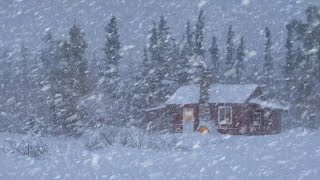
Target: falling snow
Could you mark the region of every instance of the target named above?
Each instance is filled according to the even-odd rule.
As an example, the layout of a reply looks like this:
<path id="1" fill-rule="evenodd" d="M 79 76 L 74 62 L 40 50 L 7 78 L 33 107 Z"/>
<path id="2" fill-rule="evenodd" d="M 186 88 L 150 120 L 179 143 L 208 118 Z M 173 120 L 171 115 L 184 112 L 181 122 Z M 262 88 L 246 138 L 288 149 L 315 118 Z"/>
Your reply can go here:
<path id="1" fill-rule="evenodd" d="M 0 170 L 0 179 L 16 180 L 35 179 L 228 179 L 319 179 L 320 175 L 320 130 L 320 11 L 319 0 L 176 0 L 172 1 L 158 0 L 126 0 L 116 1 L 94 0 L 41 0 L 0 0 Z"/>

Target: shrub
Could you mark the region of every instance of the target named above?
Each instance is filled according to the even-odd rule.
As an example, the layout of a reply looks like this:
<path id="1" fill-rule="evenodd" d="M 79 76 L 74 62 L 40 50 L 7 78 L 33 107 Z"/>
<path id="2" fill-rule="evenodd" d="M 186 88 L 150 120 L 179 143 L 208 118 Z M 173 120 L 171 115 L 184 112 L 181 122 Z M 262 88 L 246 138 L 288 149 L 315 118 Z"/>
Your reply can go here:
<path id="1" fill-rule="evenodd" d="M 6 140 L 6 141 L 8 144 L 11 151 L 17 154 L 25 156 L 34 157 L 38 157 L 48 152 L 48 146 L 39 139 L 38 138 L 34 138 L 34 139 L 23 140 L 20 142 L 19 142 L 12 140 Z"/>
<path id="2" fill-rule="evenodd" d="M 167 150 L 174 151 L 172 150 L 185 151 L 190 151 L 191 149 L 187 147 L 178 144 L 178 139 L 174 136 L 164 137 L 159 134 L 150 133 L 142 130 L 136 129 L 129 129 L 123 128 L 111 127 L 103 128 L 103 127 L 98 129 L 90 131 L 87 135 L 85 145 L 89 150 L 98 150 L 108 146 L 111 146 L 115 144 L 119 144 L 123 146 L 127 146 L 132 148 L 152 150 L 159 151 L 163 150 Z"/>

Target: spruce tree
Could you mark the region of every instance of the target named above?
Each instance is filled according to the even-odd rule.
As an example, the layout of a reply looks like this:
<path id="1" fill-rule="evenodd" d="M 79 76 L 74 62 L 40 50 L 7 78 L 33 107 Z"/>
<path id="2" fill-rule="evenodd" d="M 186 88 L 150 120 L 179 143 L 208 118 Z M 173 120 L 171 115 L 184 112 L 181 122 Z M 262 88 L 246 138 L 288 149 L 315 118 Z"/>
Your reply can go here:
<path id="1" fill-rule="evenodd" d="M 106 40 L 104 50 L 106 57 L 106 64 L 107 68 L 105 73 L 106 81 L 107 79 L 106 87 L 108 91 L 112 96 L 112 97 L 116 97 L 118 94 L 119 87 L 120 81 L 119 66 L 119 62 L 121 58 L 120 51 L 120 42 L 118 30 L 117 20 L 115 16 L 113 16 L 105 29 L 106 35 L 105 34 Z"/>
<path id="2" fill-rule="evenodd" d="M 70 30 L 69 34 L 70 40 L 70 44 L 71 58 L 73 74 L 74 80 L 73 84 L 74 88 L 75 91 L 79 91 L 76 93 L 80 96 L 84 96 L 89 92 L 88 81 L 87 82 L 88 74 L 88 67 L 87 60 L 85 56 L 85 53 L 87 48 L 87 44 L 84 38 L 84 34 L 78 25 L 74 25 Z"/>
<path id="3" fill-rule="evenodd" d="M 211 56 L 211 60 L 213 67 L 212 69 L 213 73 L 216 77 L 216 78 L 220 78 L 218 77 L 220 74 L 219 75 L 220 71 L 220 63 L 219 54 L 219 50 L 217 42 L 217 38 L 214 36 L 213 35 L 212 40 L 211 47 L 209 48 L 209 52 Z"/>
<path id="4" fill-rule="evenodd" d="M 171 60 L 170 53 L 170 48 L 171 50 L 170 43 L 171 43 L 170 38 L 169 28 L 165 19 L 162 15 L 160 18 L 160 20 L 158 26 L 158 51 L 159 59 L 157 63 L 158 65 L 158 72 L 160 77 L 159 77 L 161 81 L 165 79 L 169 76 L 169 72 L 168 70 L 171 62 L 169 61 Z M 166 93 L 164 92 L 163 91 L 164 94 L 163 95 Z"/>
<path id="5" fill-rule="evenodd" d="M 204 37 L 204 28 L 205 24 L 204 19 L 204 12 L 205 11 L 201 10 L 198 17 L 196 24 L 194 35 L 194 40 L 195 38 L 194 45 L 194 55 L 190 61 L 191 71 L 191 80 L 195 83 L 200 83 L 200 81 L 203 75 L 205 68 L 206 70 L 205 60 L 204 41 L 203 43 Z"/>
<path id="6" fill-rule="evenodd" d="M 234 80 L 233 79 L 236 75 L 236 73 L 234 67 L 235 64 L 234 59 L 234 33 L 232 29 L 232 25 L 230 25 L 228 29 L 227 37 L 226 52 L 226 59 L 225 63 L 226 65 L 224 75 L 225 82 L 229 83 L 233 83 Z"/>
<path id="7" fill-rule="evenodd" d="M 143 62 L 142 67 L 143 65 L 142 76 L 144 77 L 148 76 L 150 69 L 150 63 L 148 55 L 148 51 L 147 48 L 144 48 L 143 53 Z"/>
<path id="8" fill-rule="evenodd" d="M 57 124 L 57 114 L 55 104 L 55 97 L 58 92 L 58 81 L 57 72 L 58 64 L 57 51 L 56 53 L 57 47 L 57 45 L 50 31 L 46 33 L 46 34 L 42 39 L 42 48 L 40 54 L 41 65 L 40 68 L 42 73 L 41 82 L 41 88 L 46 90 L 45 94 L 47 95 L 46 101 L 49 107 L 50 111 L 50 119 L 52 124 Z"/>
<path id="9" fill-rule="evenodd" d="M 306 10 L 307 19 L 307 23 L 312 26 L 316 26 L 317 25 L 320 18 L 319 7 L 314 5 L 310 5 Z"/>
<path id="10" fill-rule="evenodd" d="M 87 45 L 84 38 L 84 34 L 78 25 L 74 25 L 69 32 L 69 42 L 65 41 L 58 41 L 57 57 L 59 61 L 58 69 L 55 74 L 55 78 L 57 79 L 57 93 L 54 98 L 55 104 L 54 104 L 56 111 L 58 122 L 59 129 L 62 133 L 70 135 L 78 135 L 81 133 L 82 119 L 86 118 L 86 113 L 85 109 L 80 108 L 78 103 L 81 97 L 82 97 L 88 93 L 88 88 L 86 79 L 87 75 L 87 66 L 85 55 Z"/>
<path id="11" fill-rule="evenodd" d="M 268 26 L 267 28 L 266 26 L 265 31 L 265 35 L 266 41 L 265 45 L 264 60 L 263 73 L 264 71 L 264 84 L 272 88 L 273 74 L 273 66 L 272 49 L 272 45 L 271 32 Z"/>
<path id="12" fill-rule="evenodd" d="M 149 46 L 148 48 L 149 52 L 150 64 L 148 72 L 148 77 L 147 75 L 146 80 L 148 85 L 146 101 L 146 106 L 149 107 L 153 107 L 156 103 L 156 96 L 158 96 L 160 87 L 161 77 L 158 69 L 159 67 L 160 56 L 159 55 L 159 46 L 158 33 L 157 24 L 153 21 L 153 26 L 150 31 L 149 40 Z"/>
<path id="13" fill-rule="evenodd" d="M 198 17 L 196 25 L 195 33 L 194 34 L 195 38 L 194 53 L 202 58 L 204 58 L 204 48 L 203 44 L 204 36 L 204 28 L 205 24 L 204 19 L 204 12 L 205 11 L 201 10 Z"/>
<path id="14" fill-rule="evenodd" d="M 157 27 L 156 22 L 153 22 L 153 26 L 151 30 L 150 29 L 149 40 L 149 51 L 151 60 L 155 66 L 155 61 L 156 63 L 159 59 L 158 44 L 158 31 Z"/>
<path id="15" fill-rule="evenodd" d="M 183 41 L 183 47 L 181 53 L 181 60 L 182 65 L 181 69 L 186 76 L 183 84 L 188 84 L 191 80 L 191 75 L 190 68 L 191 70 L 190 61 L 191 58 L 194 54 L 194 45 L 193 34 L 190 21 L 188 21 L 186 27 L 185 36 L 184 34 Z"/>
<path id="16" fill-rule="evenodd" d="M 294 59 L 293 44 L 294 26 L 292 24 L 288 24 L 287 26 L 286 24 L 287 32 L 287 38 L 285 48 L 286 46 L 287 51 L 286 56 L 285 71 L 285 79 L 288 83 L 289 82 L 293 72 L 294 64 Z"/>
<path id="17" fill-rule="evenodd" d="M 318 89 L 314 84 L 319 80 L 320 58 L 320 51 L 318 51 L 320 43 L 320 25 L 318 25 L 320 18 L 319 10 L 317 6 L 309 6 L 306 11 L 307 22 L 299 20 L 293 20 L 287 25 L 288 35 L 286 46 L 287 49 L 286 64 L 284 71 L 286 78 L 290 80 L 289 87 L 291 96 L 288 98 L 292 103 L 297 113 L 298 117 L 297 119 L 302 119 L 305 126 L 312 128 L 319 127 L 320 122 L 315 120 L 319 117 L 318 108 L 320 104 L 319 98 L 317 96 Z M 294 47 L 298 47 L 295 50 Z"/>
<path id="18" fill-rule="evenodd" d="M 226 58 L 226 64 L 228 68 L 231 68 L 234 64 L 233 60 L 234 54 L 234 33 L 232 29 L 232 26 L 230 25 L 228 30 L 227 39 L 227 44 L 226 53 L 227 51 Z"/>
<path id="19" fill-rule="evenodd" d="M 57 123 L 55 128 L 59 133 L 68 134 L 72 134 L 77 131 L 76 122 L 77 122 L 76 95 L 73 90 L 74 86 L 74 77 L 73 72 L 74 74 L 74 68 L 71 59 L 71 48 L 70 44 L 66 41 L 59 41 L 58 44 L 57 54 L 59 61 L 59 68 L 56 73 L 57 82 L 57 93 L 54 98 L 54 105 L 57 116 Z"/>
<path id="20" fill-rule="evenodd" d="M 235 66 L 236 70 L 236 77 L 237 83 L 244 83 L 245 79 L 244 69 L 244 65 L 245 51 L 244 53 L 245 48 L 245 44 L 244 37 L 242 37 L 240 41 L 240 43 L 237 49 L 237 58 Z"/>
<path id="21" fill-rule="evenodd" d="M 189 20 L 187 23 L 186 29 L 186 33 L 185 38 L 186 36 L 186 43 L 184 49 L 186 53 L 186 55 L 191 56 L 192 56 L 194 52 L 194 48 L 193 33 L 191 28 L 191 24 Z"/>
<path id="22" fill-rule="evenodd" d="M 173 57 L 172 55 L 174 50 L 172 46 L 173 42 L 172 44 L 173 39 L 170 37 L 171 35 L 169 31 L 170 28 L 168 27 L 166 19 L 162 16 L 161 15 L 158 25 L 158 47 L 159 59 L 157 63 L 157 75 L 159 79 L 159 95 L 156 101 L 156 105 L 162 103 L 166 101 L 168 95 L 171 94 L 172 89 L 171 88 L 171 84 L 166 82 L 171 82 L 172 78 L 173 72 L 170 72 L 170 69 L 172 69 L 172 65 L 177 62 L 173 62 Z"/>

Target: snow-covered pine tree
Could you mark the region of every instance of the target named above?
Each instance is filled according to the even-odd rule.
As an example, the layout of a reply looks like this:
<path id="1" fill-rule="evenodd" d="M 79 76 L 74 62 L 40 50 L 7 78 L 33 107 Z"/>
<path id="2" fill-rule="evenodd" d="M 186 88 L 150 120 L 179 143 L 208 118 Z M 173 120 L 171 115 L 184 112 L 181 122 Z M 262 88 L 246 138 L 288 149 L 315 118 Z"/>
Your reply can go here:
<path id="1" fill-rule="evenodd" d="M 171 90 L 183 85 L 187 83 L 188 81 L 188 71 L 187 73 L 188 67 L 187 67 L 188 65 L 187 60 L 183 57 L 182 53 L 180 50 L 180 44 L 179 44 L 174 41 L 172 41 L 172 51 L 170 57 L 171 55 L 172 61 L 171 66 L 169 66 L 170 70 L 170 79 L 176 83 L 172 84 L 174 87 L 171 88 Z"/>
<path id="2" fill-rule="evenodd" d="M 88 63 L 86 58 L 86 54 L 87 44 L 84 38 L 85 35 L 78 25 L 74 25 L 70 30 L 69 34 L 70 38 L 70 42 L 71 60 L 73 65 L 72 67 L 74 70 L 74 91 L 80 91 L 76 93 L 80 96 L 83 96 L 87 94 L 88 94 L 89 90 L 88 79 Z"/>
<path id="3" fill-rule="evenodd" d="M 186 42 L 184 48 L 185 54 L 191 57 L 192 55 L 193 57 L 194 51 L 194 39 L 193 41 L 194 35 L 193 37 L 194 33 L 192 31 L 191 27 L 191 23 L 192 22 L 188 21 L 186 27 L 186 36 L 185 34 Z"/>
<path id="4" fill-rule="evenodd" d="M 2 113 L 2 120 L 0 123 L 0 131 L 2 132 L 7 130 L 8 132 L 9 128 L 8 129 L 9 125 L 14 122 L 9 119 L 12 107 L 9 107 L 12 105 L 7 101 L 12 97 L 14 97 L 12 93 L 12 88 L 13 84 L 12 80 L 13 78 L 14 72 L 12 69 L 12 63 L 9 57 L 10 57 L 10 51 L 6 47 L 0 49 L 0 95 L 0 101 L 3 102 L 1 107 L 0 105 L 0 110 Z"/>
<path id="5" fill-rule="evenodd" d="M 185 36 L 184 34 L 183 41 L 183 46 L 181 52 L 181 70 L 183 71 L 182 74 L 185 74 L 184 79 L 180 84 L 186 84 L 190 83 L 192 79 L 191 78 L 192 73 L 191 71 L 190 60 L 191 58 L 194 54 L 194 45 L 193 34 L 190 21 L 188 21 L 186 27 Z"/>
<path id="6" fill-rule="evenodd" d="M 320 25 L 316 22 L 320 22 L 320 17 L 319 10 L 317 6 L 309 6 L 306 11 L 307 22 L 305 23 L 300 20 L 292 20 L 289 24 L 293 30 L 293 37 L 295 40 L 292 45 L 297 48 L 293 53 L 292 66 L 294 67 L 291 69 L 289 68 L 284 71 L 293 70 L 293 81 L 291 86 L 290 84 L 290 91 L 292 94 L 292 98 L 289 99 L 293 103 L 297 113 L 297 118 L 303 120 L 303 124 L 307 127 L 311 128 L 315 128 L 320 126 L 320 124 L 318 120 L 319 116 L 318 108 L 320 104 L 319 97 L 317 93 L 319 90 L 319 78 L 318 74 L 320 67 L 320 55 L 318 50 L 320 43 Z M 291 46 L 291 44 L 287 42 L 287 48 Z"/>
<path id="7" fill-rule="evenodd" d="M 171 36 L 169 30 L 170 29 L 167 24 L 167 22 L 164 16 L 160 16 L 160 18 L 158 26 L 158 52 L 159 58 L 157 62 L 157 71 L 156 73 L 159 78 L 160 85 L 159 90 L 159 95 L 157 99 L 157 104 L 163 103 L 167 98 L 167 96 L 172 92 L 171 88 L 172 82 L 170 78 L 170 74 L 174 72 L 169 72 L 170 66 L 171 66 L 173 65 L 171 64 L 176 62 L 172 62 L 172 56 L 169 56 L 172 54 L 172 50 L 173 50 L 171 42 L 172 42 Z"/>
<path id="8" fill-rule="evenodd" d="M 245 44 L 244 37 L 241 37 L 240 43 L 237 49 L 236 60 L 235 66 L 236 72 L 236 82 L 239 83 L 245 83 L 246 79 L 245 78 L 244 60 L 245 56 Z"/>
<path id="9" fill-rule="evenodd" d="M 56 133 L 65 134 L 73 134 L 76 130 L 75 124 L 77 119 L 76 104 L 76 100 L 73 89 L 73 70 L 71 58 L 70 44 L 66 41 L 58 41 L 57 56 L 59 62 L 58 66 L 59 68 L 54 75 L 57 80 L 57 93 L 54 98 L 54 103 L 53 105 L 57 115 L 56 120 L 57 118 L 57 123 L 54 128 Z"/>
<path id="10" fill-rule="evenodd" d="M 204 11 L 202 10 L 200 10 L 196 24 L 196 26 L 194 34 L 195 41 L 194 46 L 194 53 L 202 58 L 204 58 L 205 54 L 204 47 L 203 43 L 204 45 L 203 39 L 204 41 L 204 28 L 205 24 L 204 19 L 205 21 L 204 15 Z"/>
<path id="11" fill-rule="evenodd" d="M 106 81 L 105 86 L 106 89 L 108 94 L 109 94 L 114 98 L 119 96 L 120 94 L 120 90 L 119 88 L 121 84 L 120 81 L 119 64 L 120 58 L 121 60 L 120 50 L 121 46 L 120 45 L 120 36 L 118 32 L 117 18 L 114 15 L 110 20 L 108 24 L 105 29 L 106 34 L 105 36 L 106 40 L 104 50 L 106 56 L 105 60 L 106 66 L 105 77 Z"/>
<path id="12" fill-rule="evenodd" d="M 84 38 L 84 34 L 78 25 L 74 25 L 69 32 L 69 42 L 65 41 L 59 41 L 57 51 L 57 57 L 59 61 L 58 67 L 59 67 L 54 75 L 57 80 L 57 93 L 54 98 L 54 106 L 56 110 L 57 117 L 58 123 L 58 132 L 69 135 L 78 135 L 82 132 L 81 128 L 83 125 L 83 121 L 86 117 L 86 113 L 85 109 L 79 107 L 79 100 L 87 94 L 89 89 L 86 79 L 87 77 L 87 64 L 86 60 L 85 55 L 87 44 Z"/>
<path id="13" fill-rule="evenodd" d="M 146 82 L 148 86 L 147 90 L 146 101 L 146 106 L 149 107 L 153 107 L 155 106 L 157 101 L 156 98 L 159 94 L 159 91 L 161 79 L 158 68 L 159 56 L 159 47 L 158 31 L 156 22 L 153 22 L 153 25 L 150 31 L 148 36 L 149 38 L 149 42 L 148 46 L 150 66 L 147 69 L 148 74 L 146 78 Z"/>
<path id="14" fill-rule="evenodd" d="M 75 101 L 77 113 L 77 118 L 78 120 L 77 125 L 79 129 L 82 126 L 83 121 L 87 116 L 86 110 L 82 108 L 80 108 L 78 104 L 80 99 L 89 93 L 90 89 L 89 90 L 88 73 L 88 64 L 86 56 L 86 51 L 87 47 L 88 47 L 84 37 L 85 35 L 83 31 L 79 26 L 80 25 L 75 25 L 70 29 L 69 36 L 70 41 L 71 61 L 71 68 L 74 70 L 73 75 L 74 79 L 73 80 L 73 90 L 75 98 L 76 98 Z M 78 132 L 80 130 L 78 129 L 77 129 Z"/>
<path id="15" fill-rule="evenodd" d="M 229 25 L 227 36 L 226 51 L 226 56 L 224 77 L 224 82 L 228 83 L 232 83 L 233 82 L 233 78 L 236 74 L 234 67 L 235 64 L 234 59 L 234 32 L 232 29 L 232 25 Z"/>
<path id="16" fill-rule="evenodd" d="M 293 43 L 294 33 L 294 24 L 290 23 L 287 26 L 286 24 L 287 32 L 287 37 L 286 44 L 285 46 L 287 50 L 286 55 L 286 60 L 284 68 L 284 76 L 286 84 L 286 90 L 284 96 L 286 96 L 287 101 L 288 100 L 292 98 L 292 94 L 287 92 L 291 92 L 290 90 L 293 85 L 294 77 L 293 78 L 294 64 L 295 64 L 294 59 L 295 61 L 293 49 L 294 45 Z"/>
<path id="17" fill-rule="evenodd" d="M 271 32 L 269 27 L 266 27 L 265 30 L 265 40 L 266 38 L 265 47 L 264 55 L 263 74 L 263 82 L 264 86 L 268 87 L 267 92 L 271 97 L 273 96 L 272 93 L 274 87 L 273 86 L 273 77 L 274 69 L 272 53 L 272 41 Z"/>
<path id="18" fill-rule="evenodd" d="M 215 81 L 220 80 L 220 71 L 221 73 L 220 68 L 221 66 L 220 65 L 219 48 L 217 43 L 217 39 L 214 35 L 212 38 L 211 47 L 209 48 L 209 52 L 211 56 L 212 70 L 212 72 L 215 76 Z"/>
<path id="19" fill-rule="evenodd" d="M 57 56 L 57 44 L 52 35 L 50 31 L 48 31 L 42 39 L 40 54 L 40 76 L 40 84 L 41 90 L 45 96 L 45 101 L 48 107 L 50 112 L 47 119 L 49 120 L 51 124 L 55 125 L 58 123 L 57 120 L 57 114 L 55 104 L 55 97 L 58 92 L 57 91 L 58 87 L 57 86 L 58 84 L 57 79 L 58 81 L 57 72 L 58 64 L 59 62 Z"/>
<path id="20" fill-rule="evenodd" d="M 204 19 L 205 21 L 204 15 L 204 11 L 202 10 L 200 10 L 200 12 L 198 16 L 195 28 L 194 37 L 194 54 L 190 61 L 191 71 L 191 80 L 195 83 L 199 83 L 201 79 L 203 73 L 206 68 L 205 59 L 204 40 L 204 30 L 205 24 Z"/>

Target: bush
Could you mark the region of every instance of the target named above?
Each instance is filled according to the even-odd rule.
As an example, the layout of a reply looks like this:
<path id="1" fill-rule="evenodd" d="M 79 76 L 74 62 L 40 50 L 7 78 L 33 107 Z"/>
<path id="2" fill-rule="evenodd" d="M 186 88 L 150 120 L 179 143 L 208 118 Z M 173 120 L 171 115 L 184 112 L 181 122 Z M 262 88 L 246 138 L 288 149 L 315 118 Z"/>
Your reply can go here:
<path id="1" fill-rule="evenodd" d="M 90 131 L 87 135 L 85 145 L 89 150 L 98 150 L 108 146 L 111 146 L 117 144 L 124 146 L 127 146 L 132 148 L 152 150 L 156 151 L 167 150 L 190 151 L 190 148 L 181 145 L 177 145 L 179 140 L 174 136 L 170 136 L 165 138 L 159 134 L 151 133 L 142 130 L 136 129 L 131 129 L 112 127 L 108 127 L 106 128 L 101 128 L 94 130 Z"/>
<path id="2" fill-rule="evenodd" d="M 34 139 L 23 140 L 20 142 L 19 142 L 12 140 L 6 140 L 6 141 L 8 144 L 11 151 L 12 152 L 20 155 L 27 156 L 35 158 L 40 156 L 48 152 L 48 146 L 39 139 L 38 138 L 34 138 Z"/>
<path id="3" fill-rule="evenodd" d="M 104 130 L 99 132 L 99 134 L 100 138 L 105 145 L 110 146 L 114 144 L 117 140 L 118 135 L 119 133 L 118 129 L 112 128 L 107 128 L 109 129 L 104 129 Z"/>
<path id="4" fill-rule="evenodd" d="M 92 151 L 102 149 L 104 148 L 104 146 L 101 141 L 98 137 L 94 137 L 90 139 L 85 143 L 85 147 L 90 150 Z"/>

